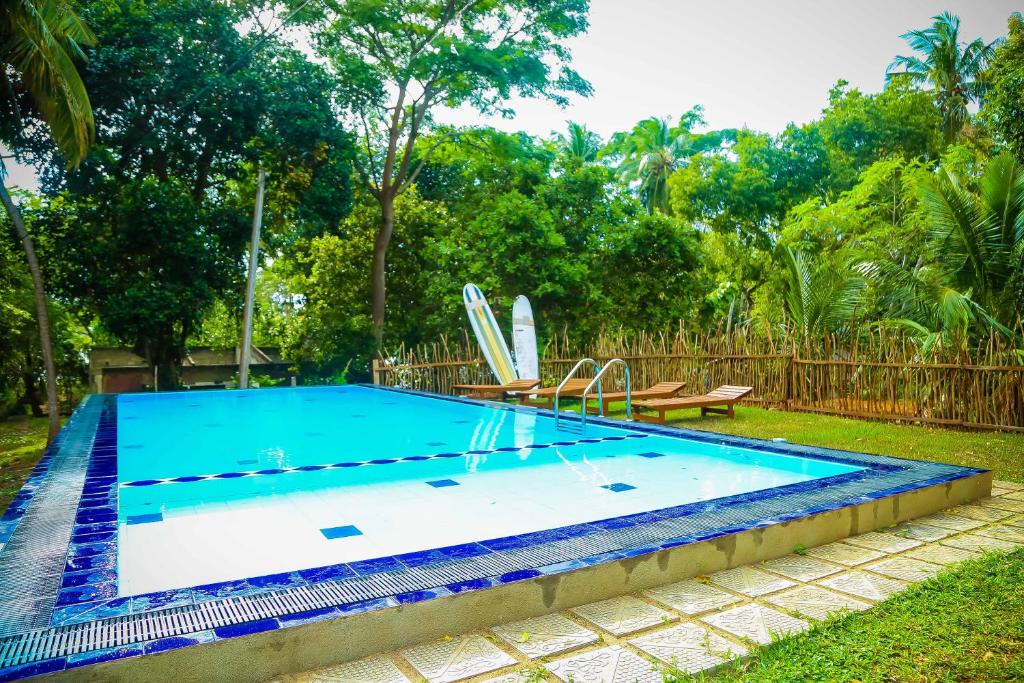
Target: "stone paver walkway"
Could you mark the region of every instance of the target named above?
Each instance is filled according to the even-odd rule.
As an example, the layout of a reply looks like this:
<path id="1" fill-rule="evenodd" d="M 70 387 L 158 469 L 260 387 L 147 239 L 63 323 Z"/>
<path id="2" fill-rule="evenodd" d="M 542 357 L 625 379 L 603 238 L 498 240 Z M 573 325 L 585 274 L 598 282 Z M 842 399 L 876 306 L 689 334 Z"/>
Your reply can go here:
<path id="1" fill-rule="evenodd" d="M 864 610 L 915 583 L 932 577 L 947 566 L 992 550 L 1007 550 L 1024 546 L 1024 484 L 996 481 L 990 498 L 881 530 L 809 549 L 804 553 L 724 571 L 553 614 L 497 626 L 489 631 L 447 637 L 441 640 L 316 671 L 283 677 L 280 683 L 456 683 L 538 683 L 542 681 L 584 683 L 661 683 L 661 667 L 670 666 L 693 673 L 714 668 L 772 639 L 799 632 L 837 612 Z"/>

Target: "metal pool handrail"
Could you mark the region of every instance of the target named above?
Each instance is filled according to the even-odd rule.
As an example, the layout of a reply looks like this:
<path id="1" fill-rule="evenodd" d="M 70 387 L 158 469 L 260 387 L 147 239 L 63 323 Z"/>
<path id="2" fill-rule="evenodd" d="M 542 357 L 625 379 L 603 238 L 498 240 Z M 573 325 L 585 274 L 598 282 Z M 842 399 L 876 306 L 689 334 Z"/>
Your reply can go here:
<path id="1" fill-rule="evenodd" d="M 626 419 L 631 421 L 631 399 L 630 372 L 628 364 L 622 358 L 616 358 L 607 362 L 599 371 L 593 379 L 583 391 L 581 399 L 581 420 L 582 430 L 585 430 L 586 424 L 586 414 L 587 398 L 590 391 L 596 383 L 598 390 L 598 415 L 603 416 L 604 405 L 601 393 L 601 385 L 600 380 L 607 370 L 614 365 L 620 364 L 624 367 L 625 383 L 626 405 Z"/>
<path id="2" fill-rule="evenodd" d="M 579 360 L 567 374 L 556 388 L 553 405 L 553 410 L 555 421 L 555 428 L 559 429 L 559 409 L 560 393 L 567 383 L 578 371 L 585 363 L 590 363 L 600 374 L 601 366 L 593 359 L 588 357 Z M 599 385 L 598 390 L 599 401 L 601 397 L 601 389 Z M 585 425 L 585 416 L 583 423 Z"/>

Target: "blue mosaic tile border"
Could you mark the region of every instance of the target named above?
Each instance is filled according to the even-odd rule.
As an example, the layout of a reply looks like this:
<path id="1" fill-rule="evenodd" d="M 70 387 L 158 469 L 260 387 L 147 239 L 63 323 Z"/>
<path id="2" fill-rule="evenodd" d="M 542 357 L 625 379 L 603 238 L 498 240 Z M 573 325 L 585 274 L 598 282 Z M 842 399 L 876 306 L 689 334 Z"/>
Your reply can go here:
<path id="1" fill-rule="evenodd" d="M 51 626 L 63 624 L 68 615 L 83 613 L 84 605 L 103 600 L 128 604 L 128 598 L 117 598 L 117 549 L 118 517 L 117 472 L 117 402 L 115 396 L 103 396 L 104 401 L 98 424 L 81 496 L 79 500 L 62 579 L 51 617 Z"/>
<path id="2" fill-rule="evenodd" d="M 488 576 L 474 577 L 383 597 L 230 625 L 196 633 L 79 654 L 0 670 L 0 681 L 154 652 L 424 600 L 577 569 L 804 517 L 809 515 L 977 474 L 982 470 L 756 440 L 705 432 L 591 417 L 587 422 L 637 432 L 636 436 L 653 434 L 859 465 L 866 470 L 756 492 L 514 536 L 361 561 L 136 596 L 116 597 L 117 576 L 116 553 L 117 513 L 116 453 L 117 449 L 116 397 L 105 395 L 103 409 L 68 552 L 67 562 L 50 625 L 74 624 L 241 596 L 252 596 L 326 582 L 361 581 L 379 575 L 398 578 L 408 573 L 496 557 L 503 558 L 553 545 L 603 539 L 609 535 L 643 531 L 706 515 L 726 517 L 772 500 L 817 501 L 778 514 L 654 541 Z M 393 388 L 376 388 L 480 406 L 480 401 Z M 498 409 L 529 412 L 550 418 L 551 413 L 537 408 L 485 402 Z M 821 496 L 821 492 L 840 491 L 845 486 L 864 491 L 861 495 Z M 565 445 L 600 441 L 581 438 Z M 569 413 L 564 419 L 579 420 Z"/>

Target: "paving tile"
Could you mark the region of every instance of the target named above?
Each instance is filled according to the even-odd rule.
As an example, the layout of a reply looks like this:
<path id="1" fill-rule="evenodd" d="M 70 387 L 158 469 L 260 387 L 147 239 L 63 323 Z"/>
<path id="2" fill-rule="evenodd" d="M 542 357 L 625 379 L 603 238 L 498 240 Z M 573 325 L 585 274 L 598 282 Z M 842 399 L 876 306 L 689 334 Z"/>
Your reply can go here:
<path id="1" fill-rule="evenodd" d="M 550 614 L 542 616 L 506 624 L 493 628 L 493 632 L 516 649 L 531 659 L 562 653 L 598 641 L 598 635 L 565 617 L 560 614 Z"/>
<path id="2" fill-rule="evenodd" d="M 1011 551 L 1024 544 L 1003 539 L 975 534 L 964 534 L 941 541 L 941 544 L 969 551 L 979 552 L 1000 551 Z"/>
<path id="3" fill-rule="evenodd" d="M 689 580 L 648 590 L 644 592 L 646 596 L 688 615 L 692 615 L 714 609 L 718 609 L 739 602 L 741 598 L 695 580 Z"/>
<path id="4" fill-rule="evenodd" d="M 478 635 L 468 635 L 430 643 L 401 651 L 402 656 L 430 683 L 448 683 L 496 670 L 503 667 L 517 664 L 516 660 L 482 636 Z"/>
<path id="5" fill-rule="evenodd" d="M 1014 503 L 1024 501 L 1024 492 L 1013 492 L 1009 495 L 1000 495 L 993 493 L 992 496 L 976 500 L 973 504 L 985 507 L 992 507 L 999 508 L 1000 504 L 1004 504 L 1008 503 L 1012 505 Z"/>
<path id="6" fill-rule="evenodd" d="M 963 505 L 949 509 L 947 513 L 968 517 L 982 521 L 991 523 L 1004 519 L 1013 515 L 1013 512 L 997 508 L 979 505 Z"/>
<path id="7" fill-rule="evenodd" d="M 864 566 L 863 569 L 890 577 L 910 582 L 916 582 L 928 579 L 939 573 L 944 569 L 942 565 L 910 558 L 903 556 L 898 556 Z"/>
<path id="8" fill-rule="evenodd" d="M 818 584 L 864 599 L 875 601 L 881 601 L 894 594 L 906 589 L 907 585 L 893 579 L 858 570 L 854 570 L 820 580 Z"/>
<path id="9" fill-rule="evenodd" d="M 956 531 L 968 531 L 985 525 L 985 522 L 971 518 L 958 515 L 953 515 L 945 513 L 938 513 L 918 518 L 914 520 L 920 523 Z"/>
<path id="10" fill-rule="evenodd" d="M 674 614 L 657 608 L 633 596 L 623 596 L 574 608 L 570 611 L 603 629 L 617 636 L 679 619 Z"/>
<path id="11" fill-rule="evenodd" d="M 524 683 L 529 674 L 528 670 L 523 669 L 494 677 L 485 679 L 478 683 Z"/>
<path id="12" fill-rule="evenodd" d="M 718 666 L 733 658 L 746 655 L 746 647 L 734 644 L 696 624 L 685 623 L 648 634 L 629 641 L 634 646 L 647 654 L 688 673 L 694 673 Z"/>
<path id="13" fill-rule="evenodd" d="M 399 670 L 391 660 L 383 656 L 377 656 L 346 663 L 313 672 L 309 678 L 302 678 L 309 683 L 409 683 L 409 679 Z"/>
<path id="14" fill-rule="evenodd" d="M 771 642 L 773 635 L 778 636 L 798 633 L 810 627 L 807 622 L 758 604 L 748 604 L 721 612 L 708 615 L 700 618 L 705 622 L 740 638 L 746 638 L 758 643 L 765 644 Z"/>
<path id="15" fill-rule="evenodd" d="M 792 554 L 760 563 L 762 567 L 773 572 L 798 581 L 810 581 L 842 571 L 843 567 L 822 561 L 816 558 Z"/>
<path id="16" fill-rule="evenodd" d="M 1003 525 L 1008 525 L 1016 527 L 1024 528 L 1024 516 L 1007 519 L 1003 521 Z"/>
<path id="17" fill-rule="evenodd" d="M 624 648 L 616 645 L 557 660 L 546 665 L 547 669 L 559 679 L 568 683 L 662 683 L 663 677 L 651 662 Z"/>
<path id="18" fill-rule="evenodd" d="M 1024 528 L 1001 525 L 978 530 L 976 533 L 980 535 L 992 537 L 1019 543 L 1024 543 Z"/>
<path id="19" fill-rule="evenodd" d="M 957 533 L 953 530 L 911 522 L 904 522 L 894 527 L 888 528 L 885 532 L 905 538 L 928 542 L 933 542 Z"/>
<path id="20" fill-rule="evenodd" d="M 907 552 L 904 557 L 930 562 L 935 564 L 948 565 L 974 558 L 979 556 L 979 553 L 974 552 L 948 546 L 949 545 L 929 544 L 912 550 Z M 946 538 L 942 543 L 949 542 Z"/>
<path id="21" fill-rule="evenodd" d="M 979 501 L 979 504 L 989 508 L 994 508 L 1006 511 L 1008 516 L 1014 513 L 1024 513 L 1024 492 L 1021 492 L 1022 499 L 1011 498 L 1010 496 L 986 499 L 983 501 Z"/>
<path id="22" fill-rule="evenodd" d="M 1024 491 L 1024 483 L 1020 483 L 1006 480 L 994 480 L 992 486 L 1006 489 L 1010 489 L 1016 491 Z"/>
<path id="23" fill-rule="evenodd" d="M 865 610 L 871 607 L 869 603 L 863 602 L 817 586 L 799 586 L 763 598 L 763 600 L 788 611 L 798 613 L 804 616 L 819 620 L 825 620 L 830 614 Z"/>
<path id="24" fill-rule="evenodd" d="M 898 553 L 919 546 L 922 542 L 911 538 L 907 538 L 893 534 L 878 532 L 871 532 L 847 538 L 843 542 L 887 553 Z"/>
<path id="25" fill-rule="evenodd" d="M 793 586 L 794 582 L 773 575 L 748 566 L 743 566 L 735 568 L 717 572 L 710 575 L 710 579 L 715 583 L 730 590 L 752 597 L 756 597 Z"/>
<path id="26" fill-rule="evenodd" d="M 859 547 L 840 542 L 835 542 L 807 549 L 808 555 L 847 566 L 855 566 L 884 557 L 884 554 L 874 550 Z"/>

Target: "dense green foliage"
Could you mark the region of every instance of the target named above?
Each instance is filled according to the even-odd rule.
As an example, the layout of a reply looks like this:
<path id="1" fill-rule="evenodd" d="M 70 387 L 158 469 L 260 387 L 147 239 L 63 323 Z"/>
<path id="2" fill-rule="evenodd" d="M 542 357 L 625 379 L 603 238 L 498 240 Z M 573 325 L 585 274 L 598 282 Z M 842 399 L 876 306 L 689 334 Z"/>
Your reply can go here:
<path id="1" fill-rule="evenodd" d="M 250 59 L 253 39 L 239 34 L 236 24 L 240 17 L 224 4 L 210 0 L 173 1 L 105 0 L 86 4 L 81 13 L 97 33 L 98 47 L 87 51 L 88 65 L 82 72 L 99 124 L 95 147 L 79 168 L 65 169 L 58 150 L 46 136 L 30 132 L 27 146 L 43 170 L 44 188 L 52 198 L 32 216 L 54 293 L 79 313 L 83 321 L 100 320 L 104 333 L 159 365 L 164 384 L 173 388 L 186 344 L 217 300 L 237 298 L 249 228 L 254 167 L 261 163 L 275 179 L 266 212 L 270 242 L 286 242 L 334 228 L 349 209 L 352 142 L 338 124 L 328 74 L 293 49 L 273 43 L 262 45 L 260 60 Z"/>
<path id="2" fill-rule="evenodd" d="M 301 22 L 312 37 L 316 61 L 293 49 L 253 17 L 279 6 L 209 0 L 87 0 L 80 9 L 98 40 L 82 70 L 97 120 L 97 143 L 79 170 L 67 170 L 60 150 L 38 129 L 31 129 L 20 154 L 42 170 L 43 193 L 22 202 L 43 254 L 55 310 L 64 312 L 68 339 L 125 344 L 173 371 L 189 344 L 234 345 L 239 336 L 243 272 L 257 165 L 269 170 L 261 278 L 257 290 L 256 343 L 281 346 L 309 377 L 363 376 L 374 352 L 457 334 L 466 325 L 460 290 L 470 280 L 486 291 L 501 325 L 508 326 L 512 298 L 523 293 L 532 300 L 542 340 L 567 330 L 585 340 L 602 328 L 652 331 L 677 325 L 784 331 L 808 342 L 872 323 L 902 327 L 926 345 L 959 346 L 995 334 L 1019 346 L 1024 287 L 1024 192 L 1020 81 L 1024 68 L 1020 18 L 1011 16 L 1009 37 L 997 45 L 963 41 L 955 17 L 938 16 L 932 26 L 906 34 L 910 54 L 895 59 L 885 89 L 873 94 L 837 82 L 819 119 L 778 132 L 707 129 L 698 107 L 673 119 L 648 118 L 604 140 L 579 121 L 546 138 L 479 127 L 453 128 L 434 124 L 433 110 L 462 103 L 488 112 L 505 111 L 511 94 L 560 99 L 590 87 L 571 67 L 564 40 L 586 29 L 586 2 L 456 4 L 351 2 L 331 9 L 297 4 L 269 23 Z M 17 323 L 30 309 L 7 304 L 11 333 L 2 339 L 6 386 L 15 387 L 35 344 Z M 12 271 L 0 286 L 24 292 L 25 280 Z"/>

